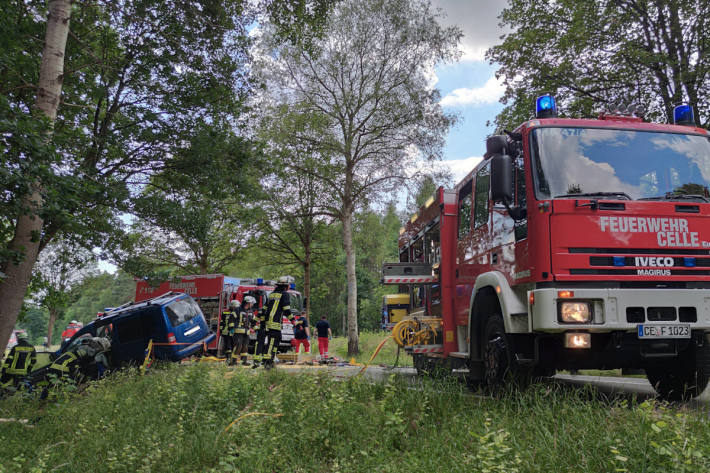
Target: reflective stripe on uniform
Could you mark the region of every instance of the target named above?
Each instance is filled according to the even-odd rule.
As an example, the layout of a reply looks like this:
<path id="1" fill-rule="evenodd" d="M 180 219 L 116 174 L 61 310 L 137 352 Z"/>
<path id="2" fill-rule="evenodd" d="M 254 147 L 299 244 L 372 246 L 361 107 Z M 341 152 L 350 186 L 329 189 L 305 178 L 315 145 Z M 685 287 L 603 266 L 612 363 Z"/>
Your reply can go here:
<path id="1" fill-rule="evenodd" d="M 12 361 L 5 370 L 6 374 L 17 375 L 24 375 L 28 374 L 31 364 L 32 354 L 35 350 L 34 347 L 16 346 L 13 348 L 14 352 Z"/>
<path id="2" fill-rule="evenodd" d="M 73 352 L 69 352 L 64 354 L 54 361 L 50 367 L 52 369 L 63 372 L 67 373 L 70 371 L 69 364 L 79 359 Z"/>
<path id="3" fill-rule="evenodd" d="M 281 295 L 280 293 L 274 292 L 269 295 L 269 299 L 274 300 L 271 311 L 268 318 L 271 320 L 274 318 L 277 312 Z"/>

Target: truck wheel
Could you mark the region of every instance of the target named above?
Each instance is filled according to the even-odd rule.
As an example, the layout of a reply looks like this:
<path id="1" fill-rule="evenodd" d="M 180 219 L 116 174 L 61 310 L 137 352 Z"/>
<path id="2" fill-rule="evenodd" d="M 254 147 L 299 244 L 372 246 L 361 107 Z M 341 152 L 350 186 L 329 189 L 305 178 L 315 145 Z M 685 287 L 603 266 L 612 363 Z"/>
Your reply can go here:
<path id="1" fill-rule="evenodd" d="M 691 346 L 671 362 L 645 367 L 646 375 L 648 380 L 662 399 L 670 401 L 682 401 L 691 399 L 700 395 L 706 388 L 710 379 L 710 344 L 705 340 L 702 346 Z"/>
<path id="2" fill-rule="evenodd" d="M 530 380 L 530 373 L 517 365 L 509 339 L 505 331 L 502 315 L 496 314 L 487 318 L 482 344 L 483 352 L 482 356 L 484 368 L 484 385 L 490 392 L 495 394 L 500 392 L 508 381 L 519 387 L 526 387 Z"/>
<path id="3" fill-rule="evenodd" d="M 428 374 L 427 365 L 427 361 L 426 356 L 421 354 L 416 353 L 412 355 L 413 357 L 413 364 L 418 376 L 424 376 Z"/>

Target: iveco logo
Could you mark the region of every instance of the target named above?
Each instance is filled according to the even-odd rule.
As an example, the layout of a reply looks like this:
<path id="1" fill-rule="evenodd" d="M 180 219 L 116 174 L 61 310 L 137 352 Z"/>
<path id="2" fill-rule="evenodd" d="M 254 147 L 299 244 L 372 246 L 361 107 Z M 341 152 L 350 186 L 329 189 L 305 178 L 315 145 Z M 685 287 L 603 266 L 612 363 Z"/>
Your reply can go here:
<path id="1" fill-rule="evenodd" d="M 669 257 L 635 257 L 635 266 L 652 267 L 670 267 L 674 266 L 674 262 L 673 258 Z"/>

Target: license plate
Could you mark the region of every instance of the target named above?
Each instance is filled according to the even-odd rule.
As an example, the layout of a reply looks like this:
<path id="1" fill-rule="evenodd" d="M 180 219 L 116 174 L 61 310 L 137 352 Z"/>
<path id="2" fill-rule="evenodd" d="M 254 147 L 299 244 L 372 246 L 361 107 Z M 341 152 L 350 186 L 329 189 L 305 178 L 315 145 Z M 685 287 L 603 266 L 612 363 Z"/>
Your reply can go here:
<path id="1" fill-rule="evenodd" d="M 690 338 L 691 335 L 690 324 L 641 324 L 637 326 L 638 339 L 681 339 Z"/>

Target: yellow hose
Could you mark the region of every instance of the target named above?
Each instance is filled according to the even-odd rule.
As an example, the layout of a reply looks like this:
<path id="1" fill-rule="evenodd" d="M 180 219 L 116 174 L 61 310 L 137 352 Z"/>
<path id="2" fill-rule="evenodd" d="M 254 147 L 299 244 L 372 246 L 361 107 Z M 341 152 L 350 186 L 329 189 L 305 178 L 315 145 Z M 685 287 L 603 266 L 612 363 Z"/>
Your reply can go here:
<path id="1" fill-rule="evenodd" d="M 387 341 L 394 337 L 391 335 L 389 335 L 382 340 L 368 361 L 358 373 L 356 376 L 360 375 L 367 369 L 369 365 L 376 356 Z"/>

